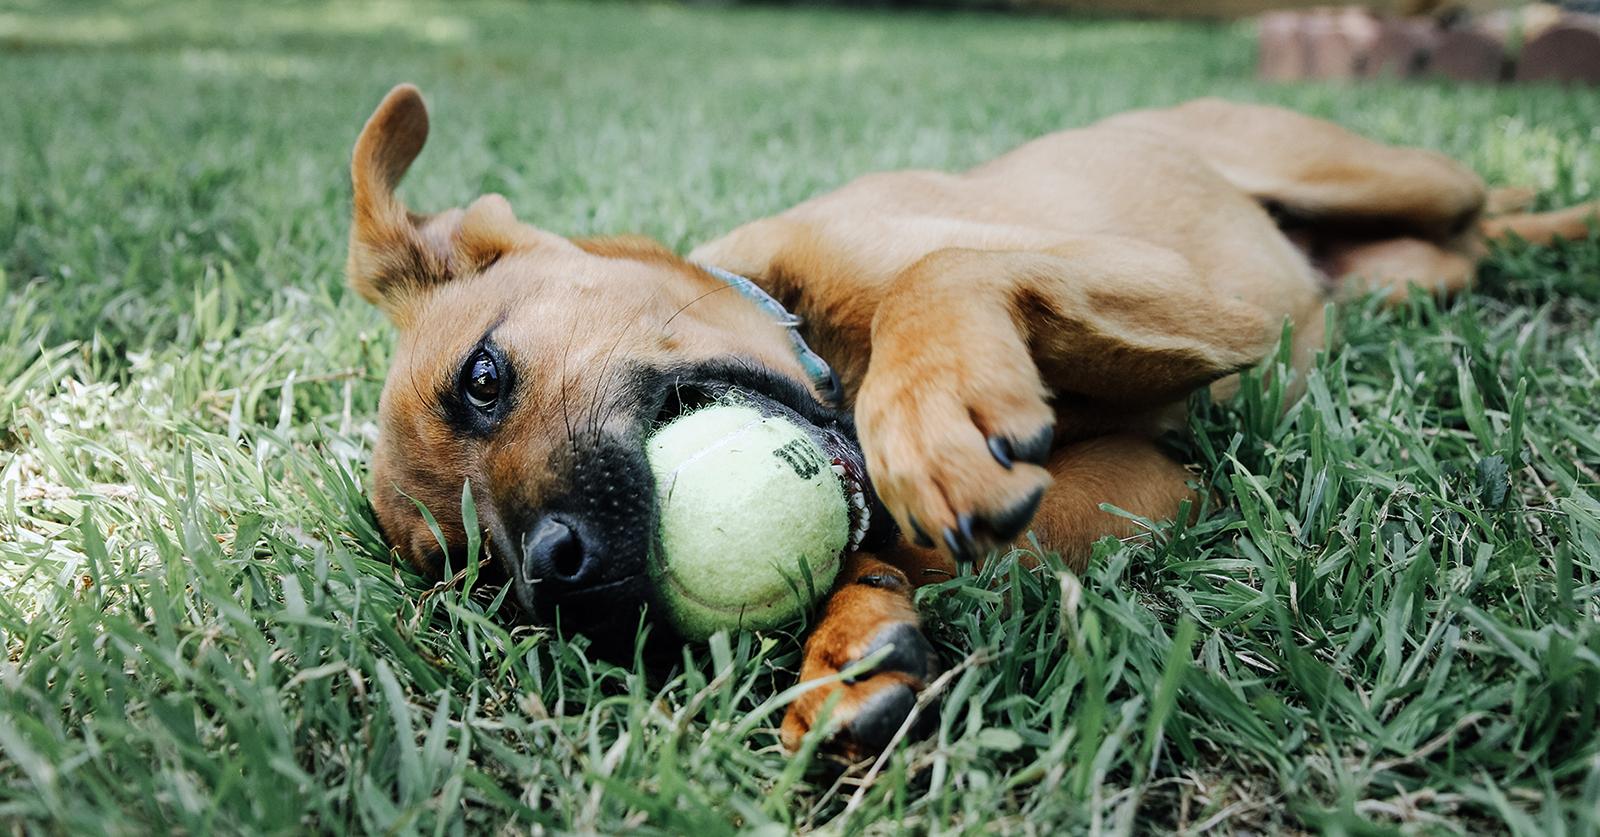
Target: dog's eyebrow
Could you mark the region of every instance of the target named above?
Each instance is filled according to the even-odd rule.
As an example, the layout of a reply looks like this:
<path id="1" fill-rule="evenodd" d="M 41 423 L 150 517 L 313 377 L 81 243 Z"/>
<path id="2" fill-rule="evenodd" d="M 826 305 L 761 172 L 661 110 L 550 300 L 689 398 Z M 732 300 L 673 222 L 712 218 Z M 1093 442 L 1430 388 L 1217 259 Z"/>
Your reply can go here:
<path id="1" fill-rule="evenodd" d="M 468 346 L 465 352 L 458 355 L 452 366 L 452 371 L 442 386 L 448 390 L 453 390 L 457 378 L 462 368 L 473 356 L 480 349 L 488 344 L 495 343 L 493 339 L 494 334 L 505 322 L 509 316 L 509 311 L 502 309 L 493 321 L 483 330 L 478 339 Z"/>
<path id="2" fill-rule="evenodd" d="M 496 330 L 505 323 L 509 316 L 509 310 L 503 307 L 496 317 L 484 331 L 475 345 L 481 345 L 490 340 Z"/>

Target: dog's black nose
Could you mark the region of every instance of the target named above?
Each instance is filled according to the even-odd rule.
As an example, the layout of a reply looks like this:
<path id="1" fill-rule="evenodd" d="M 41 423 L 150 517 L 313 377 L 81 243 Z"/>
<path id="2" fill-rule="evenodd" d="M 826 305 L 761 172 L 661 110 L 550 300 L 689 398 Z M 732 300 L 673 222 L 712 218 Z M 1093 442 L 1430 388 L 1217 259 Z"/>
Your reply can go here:
<path id="1" fill-rule="evenodd" d="M 546 514 L 526 535 L 523 544 L 522 568 L 523 580 L 529 585 L 550 582 L 569 588 L 581 588 L 593 581 L 598 563 L 592 551 L 587 549 L 579 528 L 574 524 Z"/>
<path id="2" fill-rule="evenodd" d="M 513 509 L 506 517 L 506 528 L 513 532 L 509 550 L 500 556 L 520 609 L 533 620 L 599 641 L 604 637 L 632 643 L 651 592 L 647 564 L 655 524 L 653 478 L 642 446 L 635 440 L 601 440 L 578 451 L 568 467 L 565 490 L 541 498 L 540 503 Z"/>

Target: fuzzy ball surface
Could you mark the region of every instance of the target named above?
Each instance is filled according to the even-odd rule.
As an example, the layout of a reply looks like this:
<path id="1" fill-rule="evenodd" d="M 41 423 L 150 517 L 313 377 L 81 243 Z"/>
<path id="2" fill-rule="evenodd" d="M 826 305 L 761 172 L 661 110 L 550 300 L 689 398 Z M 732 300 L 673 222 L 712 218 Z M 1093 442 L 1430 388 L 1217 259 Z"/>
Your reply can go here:
<path id="1" fill-rule="evenodd" d="M 650 436 L 646 450 L 656 481 L 659 532 L 650 563 L 657 590 L 677 630 L 688 639 L 702 639 L 721 629 L 768 628 L 790 619 L 830 589 L 847 544 L 850 522 L 843 488 L 828 459 L 807 433 L 785 418 L 763 415 L 748 404 L 717 404 L 680 416 Z"/>

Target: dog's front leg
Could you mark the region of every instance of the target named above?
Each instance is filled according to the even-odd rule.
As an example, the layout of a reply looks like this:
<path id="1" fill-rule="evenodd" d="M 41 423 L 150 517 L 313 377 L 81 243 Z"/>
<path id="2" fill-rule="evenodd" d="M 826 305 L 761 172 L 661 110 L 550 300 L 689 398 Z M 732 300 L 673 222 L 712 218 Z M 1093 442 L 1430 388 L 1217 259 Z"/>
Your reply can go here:
<path id="1" fill-rule="evenodd" d="M 800 675 L 801 683 L 827 678 L 887 648 L 887 653 L 869 670 L 844 680 L 811 689 L 790 705 L 782 724 L 782 741 L 790 749 L 796 749 L 834 693 L 840 696 L 830 716 L 837 730 L 828 748 L 850 758 L 881 752 L 911 713 L 918 695 L 937 669 L 936 654 L 920 630 L 920 621 L 912 602 L 913 578 L 938 568 L 938 578 L 947 578 L 952 567 L 938 554 L 900 547 L 891 555 L 870 555 L 858 553 L 847 558 L 819 620 L 805 644 Z M 931 720 L 930 712 L 921 718 Z"/>
<path id="2" fill-rule="evenodd" d="M 1130 417 L 1162 415 L 1202 385 L 1261 360 L 1280 328 L 1259 308 L 1219 293 L 1177 253 L 1138 241 L 1093 236 L 1039 251 L 939 250 L 902 271 L 881 302 L 873 320 L 870 364 L 856 398 L 855 413 L 869 473 L 881 499 L 903 528 L 920 543 L 968 560 L 1021 534 L 1046 498 L 1052 461 L 1063 443 L 1133 429 L 1116 426 Z M 1087 509 L 1116 497 L 1087 498 Z M 1058 418 L 1077 426 L 1057 427 Z"/>
<path id="3" fill-rule="evenodd" d="M 792 704 L 783 725 L 784 742 L 794 748 L 832 694 L 842 692 L 835 714 L 841 725 L 835 748 L 851 756 L 879 751 L 902 725 L 932 672 L 932 658 L 911 600 L 912 586 L 950 576 L 956 557 L 975 557 L 978 548 L 1014 538 L 1043 506 L 1055 539 L 1044 547 L 1063 550 L 1110 526 L 1093 518 L 1100 501 L 1118 502 L 1136 513 L 1156 513 L 1186 493 L 1180 469 L 1140 439 L 1126 436 L 1056 447 L 1059 396 L 1125 413 L 1181 402 L 1194 388 L 1261 359 L 1277 333 L 1259 308 L 1218 297 L 1178 254 L 1139 242 L 1101 238 L 1068 242 L 1046 251 L 940 250 L 902 272 L 881 302 L 873 323 L 870 366 L 856 399 L 855 413 L 874 488 L 920 549 L 907 544 L 877 557 L 858 556 L 844 568 L 821 621 L 805 646 L 801 682 L 836 674 L 889 643 L 895 648 L 872 672 L 851 682 L 819 687 Z M 1083 483 L 1046 495 L 1052 469 Z M 1085 428 L 1067 428 L 1068 439 L 1084 437 Z M 1107 493 L 1095 497 L 1085 490 L 1097 485 Z"/>

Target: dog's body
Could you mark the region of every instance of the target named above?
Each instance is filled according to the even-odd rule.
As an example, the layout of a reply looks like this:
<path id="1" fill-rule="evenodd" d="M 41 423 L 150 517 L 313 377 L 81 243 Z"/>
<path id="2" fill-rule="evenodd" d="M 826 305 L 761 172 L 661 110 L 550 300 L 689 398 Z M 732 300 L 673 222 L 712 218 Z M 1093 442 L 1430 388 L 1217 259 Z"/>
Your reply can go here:
<path id="1" fill-rule="evenodd" d="M 648 599 L 641 572 L 653 522 L 640 439 L 655 422 L 724 384 L 752 390 L 819 425 L 855 423 L 876 493 L 909 537 L 881 530 L 873 549 L 850 556 L 805 651 L 802 679 L 826 676 L 890 642 L 896 649 L 871 677 L 812 690 L 790 707 L 783 734 L 792 746 L 836 689 L 845 750 L 874 750 L 901 724 L 933 666 L 910 599 L 912 586 L 957 572 L 957 562 L 1032 530 L 1044 546 L 1080 562 L 1094 539 L 1128 532 L 1126 521 L 1099 510 L 1104 502 L 1152 519 L 1171 519 L 1192 495 L 1185 470 L 1158 450 L 1153 437 L 1181 420 L 1187 395 L 1208 384 L 1225 397 L 1234 373 L 1264 359 L 1289 321 L 1294 362 L 1303 366 L 1322 343 L 1323 308 L 1346 276 L 1404 291 L 1407 282 L 1448 293 L 1468 285 L 1485 239 L 1511 230 L 1531 240 L 1582 234 L 1591 210 L 1482 221 L 1486 192 L 1477 175 L 1432 152 L 1378 145 L 1330 124 L 1276 109 L 1204 100 L 1169 110 L 1135 112 L 1039 139 L 965 174 L 914 172 L 872 175 L 700 247 L 685 262 L 654 243 L 628 238 L 570 241 L 517 222 L 496 195 L 439 216 L 413 216 L 393 198 L 393 187 L 422 146 L 427 118 L 414 88 L 393 90 L 363 132 L 353 161 L 356 207 L 350 270 L 353 284 L 401 325 L 402 340 L 385 394 L 373 498 L 388 538 L 424 567 L 440 554 L 412 499 L 430 508 L 455 547 L 465 538 L 456 506 L 463 481 L 470 481 L 488 543 L 532 610 L 603 600 L 609 609 Z M 747 275 L 804 319 L 806 339 L 840 373 L 844 403 L 833 407 L 797 362 L 780 327 L 694 264 Z"/>

